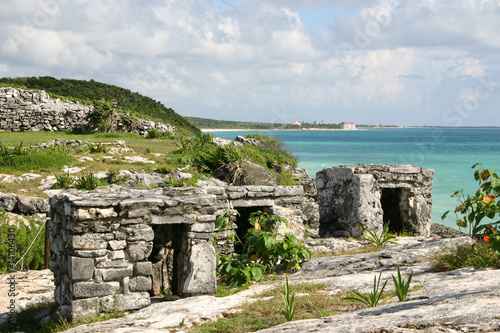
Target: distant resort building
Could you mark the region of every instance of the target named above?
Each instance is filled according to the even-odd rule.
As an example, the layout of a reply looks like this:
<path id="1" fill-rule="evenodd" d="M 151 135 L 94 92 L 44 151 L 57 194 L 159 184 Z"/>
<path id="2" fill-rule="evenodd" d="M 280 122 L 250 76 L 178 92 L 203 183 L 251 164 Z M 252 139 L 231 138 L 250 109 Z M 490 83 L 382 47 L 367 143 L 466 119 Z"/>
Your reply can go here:
<path id="1" fill-rule="evenodd" d="M 301 126 L 302 124 L 298 121 L 294 121 L 296 122 L 292 123 L 292 125 L 297 126 Z"/>
<path id="2" fill-rule="evenodd" d="M 355 123 L 351 122 L 342 122 L 338 125 L 340 125 L 341 129 L 349 130 L 353 130 L 357 128 L 356 127 Z"/>

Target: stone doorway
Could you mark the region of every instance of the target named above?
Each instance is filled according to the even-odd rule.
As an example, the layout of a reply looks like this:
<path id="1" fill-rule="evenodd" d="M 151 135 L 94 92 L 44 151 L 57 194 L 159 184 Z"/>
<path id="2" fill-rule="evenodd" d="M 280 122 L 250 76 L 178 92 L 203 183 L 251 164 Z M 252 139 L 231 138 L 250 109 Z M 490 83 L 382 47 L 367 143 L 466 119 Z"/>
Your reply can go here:
<path id="1" fill-rule="evenodd" d="M 182 224 L 169 224 L 165 225 L 152 225 L 154 233 L 153 248 L 148 260 L 152 263 L 152 289 L 150 292 L 151 296 L 166 296 L 179 294 L 178 286 L 180 277 L 179 275 L 182 270 L 179 266 L 183 239 L 185 238 L 185 226 Z"/>
<path id="2" fill-rule="evenodd" d="M 269 213 L 269 208 L 267 207 L 251 206 L 253 207 L 238 207 L 237 210 L 239 214 L 236 217 L 235 223 L 237 227 L 235 231 L 240 240 L 244 242 L 244 239 L 247 233 L 247 230 L 254 227 L 248 221 L 251 214 L 255 212 L 260 211 Z M 241 253 L 243 249 L 240 244 L 235 244 L 235 253 Z"/>
<path id="3" fill-rule="evenodd" d="M 404 188 L 382 188 L 381 195 L 381 205 L 383 213 L 383 224 L 389 222 L 389 231 L 393 233 L 397 233 L 403 231 L 403 220 L 401 210 L 401 205 L 403 192 Z"/>

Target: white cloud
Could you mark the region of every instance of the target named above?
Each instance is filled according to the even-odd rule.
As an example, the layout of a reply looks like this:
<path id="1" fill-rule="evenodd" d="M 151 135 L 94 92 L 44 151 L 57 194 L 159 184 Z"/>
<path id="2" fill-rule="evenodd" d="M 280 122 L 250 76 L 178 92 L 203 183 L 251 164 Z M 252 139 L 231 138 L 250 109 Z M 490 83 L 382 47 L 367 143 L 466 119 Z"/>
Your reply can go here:
<path id="1" fill-rule="evenodd" d="M 361 123 L 430 124 L 443 124 L 442 110 L 473 91 L 479 79 L 488 75 L 499 82 L 500 62 L 498 55 L 500 48 L 500 5 L 498 0 L 444 2 L 428 0 L 416 1 L 380 0 L 376 2 L 357 1 L 295 0 L 164 0 L 144 1 L 52 0 L 0 1 L 0 55 L 3 63 L 0 70 L 4 76 L 39 75 L 92 79 L 121 86 L 153 97 L 182 114 L 219 118 L 262 121 L 276 119 L 336 122 L 352 120 Z M 299 8 L 307 8 L 309 14 L 333 6 L 340 6 L 351 14 L 332 17 L 332 27 L 325 26 L 320 36 L 305 28 L 311 18 L 301 15 Z M 488 102 L 478 106 L 491 113 L 489 104 L 499 104 L 499 91 L 493 91 Z"/>

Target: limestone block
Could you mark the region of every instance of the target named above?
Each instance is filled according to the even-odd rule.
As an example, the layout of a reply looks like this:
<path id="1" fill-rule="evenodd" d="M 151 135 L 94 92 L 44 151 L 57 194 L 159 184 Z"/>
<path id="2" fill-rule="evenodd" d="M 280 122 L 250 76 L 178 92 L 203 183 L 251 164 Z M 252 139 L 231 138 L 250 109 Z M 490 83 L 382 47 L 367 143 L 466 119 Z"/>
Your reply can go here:
<path id="1" fill-rule="evenodd" d="M 125 240 L 112 240 L 108 242 L 108 244 L 110 249 L 115 251 L 117 250 L 121 250 L 126 248 L 127 244 Z"/>
<path id="2" fill-rule="evenodd" d="M 127 260 L 123 259 L 119 260 L 104 260 L 97 263 L 96 266 L 98 268 L 124 268 L 128 267 L 129 263 Z"/>
<path id="3" fill-rule="evenodd" d="M 274 205 L 274 199 L 262 199 L 250 200 L 246 200 L 238 199 L 240 200 L 236 200 L 232 201 L 233 207 L 270 207 Z"/>
<path id="4" fill-rule="evenodd" d="M 164 215 L 160 216 L 153 216 L 150 218 L 148 223 L 153 225 L 158 224 L 192 224 L 196 221 L 196 216 L 194 215 Z"/>
<path id="5" fill-rule="evenodd" d="M 152 289 L 152 281 L 151 277 L 147 276 L 133 276 L 135 277 L 131 277 L 129 283 L 129 287 L 130 291 L 148 291 Z"/>
<path id="6" fill-rule="evenodd" d="M 75 250 L 74 253 L 76 256 L 84 258 L 97 258 L 107 256 L 109 250 L 103 249 L 99 249 L 101 250 Z"/>
<path id="7" fill-rule="evenodd" d="M 188 258 L 189 266 L 187 269 L 188 275 L 183 280 L 181 284 L 181 294 L 184 296 L 215 294 L 217 290 L 216 281 L 216 262 L 215 249 L 211 241 L 201 240 L 190 240 L 191 246 L 191 251 Z"/>
<path id="8" fill-rule="evenodd" d="M 138 262 L 134 263 L 134 269 L 133 271 L 135 276 L 148 276 L 152 275 L 152 263 L 148 261 L 144 261 L 146 262 Z"/>
<path id="9" fill-rule="evenodd" d="M 162 206 L 164 201 L 160 198 L 135 198 L 133 199 L 127 199 L 120 202 L 119 205 L 120 210 L 128 209 L 129 210 L 139 209 L 143 208 L 147 208 L 157 206 Z"/>
<path id="10" fill-rule="evenodd" d="M 17 208 L 21 213 L 25 214 L 44 213 L 49 213 L 50 209 L 49 203 L 47 199 L 31 197 L 18 196 L 17 201 Z"/>
<path id="11" fill-rule="evenodd" d="M 213 233 L 215 230 L 215 224 L 213 223 L 195 223 L 195 224 L 188 226 L 187 230 L 190 232 L 209 233 Z"/>
<path id="12" fill-rule="evenodd" d="M 133 270 L 132 264 L 127 267 L 125 268 L 113 268 L 103 269 L 101 270 L 102 278 L 105 281 L 109 281 L 120 280 L 125 277 L 129 277 L 132 276 Z"/>
<path id="13" fill-rule="evenodd" d="M 148 258 L 151 253 L 153 247 L 152 242 L 145 242 L 143 241 L 141 242 L 129 244 L 128 245 L 126 249 L 126 255 L 130 261 L 141 261 L 147 258 Z"/>
<path id="14" fill-rule="evenodd" d="M 211 222 L 215 222 L 216 218 L 216 216 L 214 215 L 200 215 L 202 216 L 198 216 L 196 219 L 197 222 L 202 222 L 202 223 L 206 222 L 210 223 Z"/>
<path id="15" fill-rule="evenodd" d="M 120 230 L 126 234 L 126 240 L 129 241 L 133 242 L 140 241 L 152 241 L 154 238 L 154 233 L 153 229 L 149 226 L 142 224 L 139 224 L 128 227 L 121 227 Z"/>
<path id="16" fill-rule="evenodd" d="M 99 308 L 100 301 L 98 297 L 93 298 L 83 299 L 73 300 L 71 304 L 72 308 L 71 310 L 72 316 L 71 315 L 72 320 L 78 320 L 96 315 L 99 313 Z"/>
<path id="17" fill-rule="evenodd" d="M 117 217 L 118 213 L 112 207 L 110 208 L 80 208 L 73 212 L 73 219 L 77 221 L 90 220 L 100 219 L 104 219 L 112 217 Z"/>
<path id="18" fill-rule="evenodd" d="M 143 308 L 151 304 L 150 297 L 148 292 L 134 292 L 126 294 L 121 294 L 117 295 L 116 300 L 116 305 L 118 310 L 124 311 L 135 310 Z"/>
<path id="19" fill-rule="evenodd" d="M 15 210 L 16 206 L 17 200 L 16 196 L 11 195 L 7 194 L 0 193 L 0 208 L 1 208 L 6 211 L 10 212 Z"/>
<path id="20" fill-rule="evenodd" d="M 143 217 L 147 215 L 149 212 L 149 210 L 147 209 L 138 209 L 136 210 L 128 211 L 128 217 L 131 218 Z"/>
<path id="21" fill-rule="evenodd" d="M 103 282 L 99 283 L 91 282 L 78 282 L 73 284 L 72 288 L 73 294 L 75 298 L 86 298 L 99 297 L 111 295 L 117 293 L 120 288 L 120 283 L 116 281 L 110 282 Z"/>
<path id="22" fill-rule="evenodd" d="M 83 258 L 79 257 L 69 256 L 68 258 L 69 274 L 70 278 L 74 281 L 89 280 L 93 277 L 94 271 L 94 258 Z"/>
<path id="23" fill-rule="evenodd" d="M 116 261 L 117 260 L 125 259 L 125 254 L 123 250 L 117 250 L 115 251 L 110 251 L 108 255 L 108 259 Z"/>
<path id="24" fill-rule="evenodd" d="M 106 249 L 108 246 L 108 241 L 114 239 L 114 235 L 107 233 L 105 234 L 90 234 L 74 235 L 71 237 L 71 245 L 74 249 L 81 250 L 89 250 Z"/>

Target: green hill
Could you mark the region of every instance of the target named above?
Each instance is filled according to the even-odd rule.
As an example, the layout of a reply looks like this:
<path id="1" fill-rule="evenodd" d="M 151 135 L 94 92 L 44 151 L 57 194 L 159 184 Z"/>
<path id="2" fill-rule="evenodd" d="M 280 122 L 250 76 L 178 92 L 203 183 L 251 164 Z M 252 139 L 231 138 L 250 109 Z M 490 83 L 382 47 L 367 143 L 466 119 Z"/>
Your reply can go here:
<path id="1" fill-rule="evenodd" d="M 90 80 L 91 81 L 68 79 L 56 79 L 52 77 L 45 76 L 45 77 L 0 78 L 0 86 L 8 86 L 33 90 L 45 90 L 53 98 L 57 98 L 67 99 L 73 101 L 78 101 L 83 104 L 91 104 L 95 101 L 99 100 L 116 101 L 119 112 L 129 113 L 135 116 L 171 124 L 181 133 L 190 135 L 200 133 L 200 130 L 188 120 L 176 113 L 173 109 L 166 107 L 159 102 L 135 92 L 119 87 Z"/>

